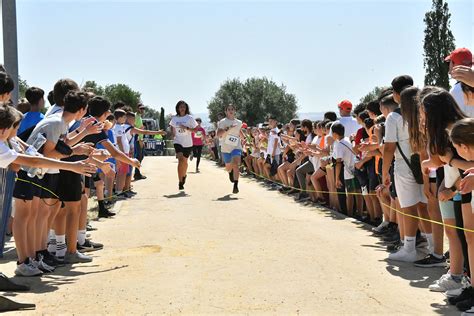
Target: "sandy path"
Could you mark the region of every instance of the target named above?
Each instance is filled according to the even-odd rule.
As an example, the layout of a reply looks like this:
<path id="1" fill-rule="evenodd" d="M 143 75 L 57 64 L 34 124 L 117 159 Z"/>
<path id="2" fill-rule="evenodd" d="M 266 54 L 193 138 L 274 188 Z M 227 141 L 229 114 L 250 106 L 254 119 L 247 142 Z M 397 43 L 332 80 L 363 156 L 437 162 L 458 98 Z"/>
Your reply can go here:
<path id="1" fill-rule="evenodd" d="M 93 253 L 94 263 L 59 268 L 56 274 L 34 279 L 19 280 L 32 286 L 32 293 L 13 295 L 17 301 L 37 303 L 38 307 L 34 313 L 53 314 L 75 313 L 102 314 L 308 314 L 318 315 L 367 314 L 459 314 L 451 307 L 446 307 L 443 294 L 429 292 L 426 287 L 439 276 L 442 270 L 415 268 L 408 264 L 390 265 L 385 261 L 387 254 L 382 246 L 363 225 L 315 208 L 297 204 L 290 198 L 264 188 L 254 180 L 241 179 L 241 194 L 229 196 L 232 187 L 225 173 L 206 160 L 201 165 L 202 174 L 189 174 L 185 196 L 178 194 L 174 158 L 146 158 L 143 170 L 149 179 L 135 183 L 135 188 L 139 193 L 135 198 L 116 206 L 119 214 L 116 218 L 93 223 L 99 230 L 93 233 L 94 239 L 107 245 L 103 251 Z M 1 271 L 11 276 L 16 263 L 1 261 Z M 5 257 L 12 258 L 11 252 Z"/>

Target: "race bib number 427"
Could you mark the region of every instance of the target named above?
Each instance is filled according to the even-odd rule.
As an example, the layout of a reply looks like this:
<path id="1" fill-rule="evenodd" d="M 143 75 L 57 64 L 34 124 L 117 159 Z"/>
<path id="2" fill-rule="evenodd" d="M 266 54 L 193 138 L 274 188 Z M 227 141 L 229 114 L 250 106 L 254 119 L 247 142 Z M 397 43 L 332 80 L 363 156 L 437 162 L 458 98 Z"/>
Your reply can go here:
<path id="1" fill-rule="evenodd" d="M 225 142 L 227 145 L 234 146 L 238 146 L 239 138 L 239 137 L 232 135 L 227 135 L 226 140 L 225 138 Z"/>

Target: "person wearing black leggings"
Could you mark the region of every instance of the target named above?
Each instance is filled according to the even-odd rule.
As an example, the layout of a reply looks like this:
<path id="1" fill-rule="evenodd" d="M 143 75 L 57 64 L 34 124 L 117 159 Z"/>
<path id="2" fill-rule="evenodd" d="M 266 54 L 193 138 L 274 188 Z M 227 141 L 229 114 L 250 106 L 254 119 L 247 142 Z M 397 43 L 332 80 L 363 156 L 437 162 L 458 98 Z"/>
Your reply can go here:
<path id="1" fill-rule="evenodd" d="M 199 118 L 197 118 L 196 121 L 198 123 L 198 127 L 197 127 L 195 132 L 192 133 L 193 145 L 193 154 L 192 158 L 196 158 L 196 173 L 199 173 L 199 166 L 201 158 L 202 151 L 205 139 L 206 139 L 206 134 L 205 129 L 201 126 L 202 120 Z"/>

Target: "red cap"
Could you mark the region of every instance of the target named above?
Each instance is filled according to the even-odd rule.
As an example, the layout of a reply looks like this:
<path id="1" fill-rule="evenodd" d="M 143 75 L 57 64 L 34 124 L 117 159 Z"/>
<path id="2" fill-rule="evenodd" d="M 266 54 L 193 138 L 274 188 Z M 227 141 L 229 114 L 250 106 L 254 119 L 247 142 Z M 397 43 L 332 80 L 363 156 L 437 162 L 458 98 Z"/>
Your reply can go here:
<path id="1" fill-rule="evenodd" d="M 247 123 L 243 122 L 242 125 L 242 127 L 243 129 L 247 129 L 248 126 Z"/>
<path id="2" fill-rule="evenodd" d="M 448 56 L 444 60 L 448 62 L 451 61 L 455 65 L 462 65 L 471 66 L 473 61 L 472 54 L 470 50 L 466 48 L 457 48 Z"/>
<path id="3" fill-rule="evenodd" d="M 339 109 L 340 109 L 344 111 L 351 111 L 352 109 L 352 103 L 348 100 L 345 100 L 341 101 L 338 105 Z"/>

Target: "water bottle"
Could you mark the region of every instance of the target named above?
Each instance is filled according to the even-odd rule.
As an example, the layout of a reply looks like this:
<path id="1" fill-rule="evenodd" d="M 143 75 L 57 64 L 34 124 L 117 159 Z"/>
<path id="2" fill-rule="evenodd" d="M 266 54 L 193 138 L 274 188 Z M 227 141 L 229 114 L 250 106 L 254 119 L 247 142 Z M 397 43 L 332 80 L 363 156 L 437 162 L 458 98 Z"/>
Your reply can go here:
<path id="1" fill-rule="evenodd" d="M 32 156 L 43 156 L 37 151 L 45 144 L 46 140 L 46 138 L 41 134 L 37 134 L 36 138 L 32 144 L 26 149 L 25 154 Z M 26 171 L 28 176 L 32 178 L 36 176 L 41 179 L 44 175 L 46 171 L 42 168 L 32 167 L 26 167 L 25 170 Z"/>

